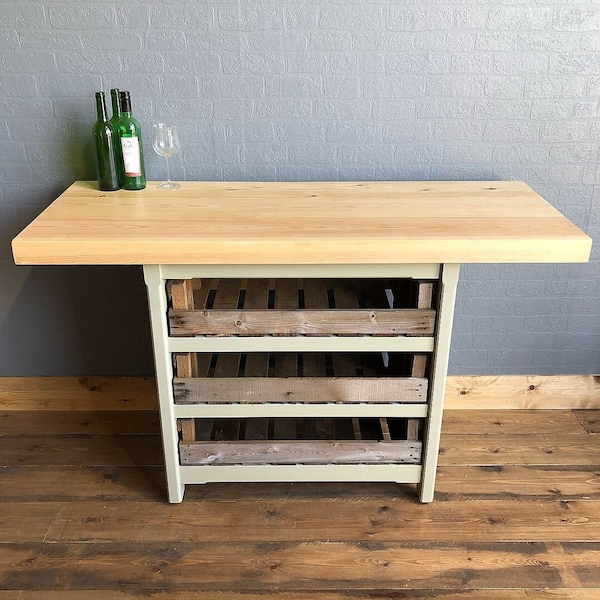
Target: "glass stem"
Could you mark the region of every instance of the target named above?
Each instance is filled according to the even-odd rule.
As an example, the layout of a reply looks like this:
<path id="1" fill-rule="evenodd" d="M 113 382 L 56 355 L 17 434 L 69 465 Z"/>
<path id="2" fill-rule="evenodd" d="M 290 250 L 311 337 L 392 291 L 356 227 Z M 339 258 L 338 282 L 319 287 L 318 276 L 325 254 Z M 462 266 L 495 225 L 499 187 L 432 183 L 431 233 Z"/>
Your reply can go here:
<path id="1" fill-rule="evenodd" d="M 169 159 L 170 158 L 166 157 L 167 168 L 167 172 L 168 176 L 167 183 L 171 183 L 171 179 L 170 168 Z"/>

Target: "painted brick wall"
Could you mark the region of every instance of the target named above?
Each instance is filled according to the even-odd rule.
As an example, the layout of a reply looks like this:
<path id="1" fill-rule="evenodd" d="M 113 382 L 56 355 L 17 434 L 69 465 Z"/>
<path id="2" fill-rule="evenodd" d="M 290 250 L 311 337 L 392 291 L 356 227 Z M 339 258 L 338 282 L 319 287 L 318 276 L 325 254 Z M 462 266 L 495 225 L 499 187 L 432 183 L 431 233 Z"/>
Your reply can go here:
<path id="1" fill-rule="evenodd" d="M 176 179 L 334 180 L 339 179 L 523 179 L 600 242 L 600 115 L 600 2 L 596 0 L 422 0 L 289 0 L 187 1 L 129 0 L 0 1 L 0 375 L 145 374 L 152 371 L 143 288 L 139 269 L 17 268 L 12 265 L 9 240 L 74 179 L 94 177 L 89 144 L 94 115 L 93 92 L 115 86 L 132 91 L 135 112 L 148 132 L 153 121 L 170 119 L 182 126 L 183 150 L 172 162 Z M 589 265 L 500 265 L 463 267 L 450 371 L 459 374 L 516 373 L 584 373 L 600 371 L 599 242 Z M 148 177 L 164 178 L 164 167 L 145 139 Z"/>

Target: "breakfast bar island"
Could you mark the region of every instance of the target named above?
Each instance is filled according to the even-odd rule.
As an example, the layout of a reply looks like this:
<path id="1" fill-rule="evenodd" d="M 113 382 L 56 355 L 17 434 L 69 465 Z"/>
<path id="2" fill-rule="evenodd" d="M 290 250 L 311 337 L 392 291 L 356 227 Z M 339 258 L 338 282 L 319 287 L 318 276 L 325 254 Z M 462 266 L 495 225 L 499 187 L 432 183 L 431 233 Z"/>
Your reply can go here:
<path id="1" fill-rule="evenodd" d="M 530 263 L 587 262 L 592 240 L 523 182 L 182 182 L 180 190 L 160 191 L 153 182 L 141 191 L 100 192 L 95 182 L 75 182 L 12 241 L 15 263 L 23 265 L 142 265 L 148 292 L 169 502 L 182 502 L 186 483 L 269 481 L 388 481 L 416 484 L 421 502 L 433 501 L 456 290 L 461 263 Z"/>

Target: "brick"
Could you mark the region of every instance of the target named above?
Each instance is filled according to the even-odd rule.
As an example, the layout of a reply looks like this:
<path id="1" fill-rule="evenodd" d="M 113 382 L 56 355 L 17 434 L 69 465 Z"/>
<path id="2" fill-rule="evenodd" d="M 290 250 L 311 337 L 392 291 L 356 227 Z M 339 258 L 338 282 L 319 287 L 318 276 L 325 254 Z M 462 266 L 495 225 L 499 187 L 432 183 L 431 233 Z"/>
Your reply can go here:
<path id="1" fill-rule="evenodd" d="M 451 56 L 451 73 L 480 74 L 486 74 L 492 71 L 492 59 L 490 55 L 481 53 L 458 53 Z"/>
<path id="2" fill-rule="evenodd" d="M 474 115 L 476 119 L 525 119 L 530 116 L 531 104 L 529 100 L 486 100 L 484 101 L 476 102 L 474 110 Z"/>
<path id="3" fill-rule="evenodd" d="M 323 142 L 325 139 L 325 124 L 313 121 L 309 122 L 301 121 L 293 121 L 289 121 L 281 122 L 277 124 L 278 137 L 282 140 L 292 142 Z"/>
<path id="4" fill-rule="evenodd" d="M 400 164 L 418 164 L 425 163 L 438 164 L 442 162 L 443 146 L 439 144 L 411 144 L 405 145 L 400 145 L 396 148 L 395 155 L 395 161 Z"/>
<path id="5" fill-rule="evenodd" d="M 598 33 L 592 33 L 581 36 L 579 40 L 579 48 L 584 51 L 592 52 L 596 52 L 600 51 L 600 41 Z"/>
<path id="6" fill-rule="evenodd" d="M 40 28 L 46 26 L 46 19 L 43 6 L 29 3 L 20 2 L 11 3 L 3 2 L 0 20 L 0 25 L 5 29 L 17 29 Z"/>
<path id="7" fill-rule="evenodd" d="M 494 7 L 490 9 L 489 16 L 487 22 L 487 28 L 491 30 L 523 31 L 532 30 L 541 30 L 546 29 L 550 22 L 553 11 L 548 8 L 530 8 L 522 6 L 509 7 Z"/>
<path id="8" fill-rule="evenodd" d="M 162 73 L 165 69 L 163 54 L 146 52 L 144 53 L 130 53 L 124 54 L 124 62 L 123 69 L 125 72 L 140 73 Z"/>
<path id="9" fill-rule="evenodd" d="M 36 80 L 33 75 L 25 74 L 18 74 L 0 73 L 0 96 L 31 97 L 36 97 L 38 92 Z"/>
<path id="10" fill-rule="evenodd" d="M 477 97 L 482 95 L 483 89 L 483 78 L 475 75 L 457 75 L 455 76 L 430 76 L 427 81 L 426 92 L 428 96 L 455 97 Z"/>
<path id="11" fill-rule="evenodd" d="M 532 105 L 531 117 L 535 119 L 552 120 L 560 120 L 572 118 L 574 105 L 571 100 L 554 100 L 545 99 L 534 101 Z"/>
<path id="12" fill-rule="evenodd" d="M 162 95 L 171 98 L 197 98 L 199 94 L 198 81 L 196 77 L 189 74 L 182 75 L 169 73 L 162 76 Z"/>
<path id="13" fill-rule="evenodd" d="M 410 181 L 428 181 L 432 179 L 431 174 L 431 167 L 424 165 L 401 165 L 396 164 L 392 165 L 380 165 L 376 167 L 376 179 L 381 180 Z"/>
<path id="14" fill-rule="evenodd" d="M 257 31 L 283 28 L 283 12 L 280 7 L 272 6 L 257 6 L 255 7 L 223 8 L 219 8 L 217 14 L 217 21 L 220 28 L 224 30 L 241 31 Z"/>
<path id="15" fill-rule="evenodd" d="M 450 59 L 448 55 L 443 53 L 406 53 L 402 54 L 390 54 L 386 56 L 386 71 L 390 73 L 409 74 L 440 74 L 449 72 L 450 63 Z"/>
<path id="16" fill-rule="evenodd" d="M 0 141 L 0 163 L 17 162 L 26 160 L 25 151 L 25 146 L 21 143 L 14 141 Z"/>
<path id="17" fill-rule="evenodd" d="M 254 75 L 250 75 L 243 77 L 236 77 L 228 75 L 219 76 L 203 77 L 201 81 L 203 96 L 210 98 L 250 98 L 262 95 L 264 87 L 264 81 L 262 77 L 258 77 Z"/>
<path id="18" fill-rule="evenodd" d="M 493 167 L 485 165 L 469 166 L 459 165 L 446 166 L 432 166 L 431 171 L 431 176 L 432 180 L 441 180 L 445 181 L 454 180 L 460 181 L 481 180 L 491 180 L 493 175 Z"/>
<path id="19" fill-rule="evenodd" d="M 589 75 L 595 75 L 600 74 L 600 53 L 596 52 L 578 52 L 574 53 L 565 53 L 550 55 L 549 73 L 560 75 L 570 74 Z"/>
<path id="20" fill-rule="evenodd" d="M 599 104 L 597 98 L 596 100 L 582 101 L 575 102 L 573 105 L 573 118 L 578 119 L 593 118 L 598 116 L 599 112 Z"/>
<path id="21" fill-rule="evenodd" d="M 25 49 L 28 48 L 45 50 L 49 49 L 56 50 L 74 50 L 83 49 L 83 45 L 79 33 L 68 31 L 57 31 L 36 29 L 31 31 L 20 31 L 19 36 L 20 46 Z"/>
<path id="22" fill-rule="evenodd" d="M 277 166 L 287 162 L 287 150 L 285 146 L 280 144 L 245 144 L 242 148 L 242 161 L 244 164 L 267 165 L 273 165 Z"/>
<path id="23" fill-rule="evenodd" d="M 0 164 L 0 184 L 16 184 L 25 181 L 31 181 L 33 177 L 32 169 L 29 165 L 17 162 L 13 163 L 8 163 Z"/>
<path id="24" fill-rule="evenodd" d="M 382 134 L 382 125 L 374 123 L 363 123 L 345 122 L 332 122 L 327 126 L 326 139 L 329 142 L 371 143 L 377 143 L 383 141 Z"/>
<path id="25" fill-rule="evenodd" d="M 52 105 L 50 101 L 46 99 L 20 98 L 0 98 L 0 114 L 7 118 L 23 118 L 32 117 L 37 118 L 50 117 L 52 114 Z"/>
<path id="26" fill-rule="evenodd" d="M 289 147 L 289 160 L 290 164 L 308 165 L 331 165 L 336 163 L 336 146 L 329 144 L 300 144 L 292 143 Z"/>
<path id="27" fill-rule="evenodd" d="M 459 29 L 485 29 L 489 13 L 489 8 L 485 7 L 467 7 L 465 8 L 457 8 L 454 13 L 454 26 Z"/>
<path id="28" fill-rule="evenodd" d="M 596 31 L 600 30 L 600 7 L 571 7 L 567 9 L 558 8 L 554 13 L 552 24 L 553 29 L 560 31 L 580 32 L 583 31 Z"/>
<path id="29" fill-rule="evenodd" d="M 338 51 L 351 49 L 351 37 L 349 33 L 345 31 L 317 31 L 310 34 L 310 47 L 316 51 Z"/>
<path id="30" fill-rule="evenodd" d="M 351 52 L 349 53 L 341 53 L 332 55 L 330 59 L 330 66 L 332 73 L 339 74 L 372 74 L 384 72 L 384 59 L 383 55 L 374 53 L 367 53 Z"/>
<path id="31" fill-rule="evenodd" d="M 397 76 L 392 75 L 386 76 L 375 75 L 377 76 L 367 76 L 364 80 L 364 98 L 392 98 L 413 97 L 418 98 L 424 94 L 426 81 L 425 77 L 417 75 Z"/>
<path id="32" fill-rule="evenodd" d="M 309 119 L 313 113 L 313 102 L 309 100 L 283 99 L 259 99 L 254 101 L 255 107 L 255 113 L 257 118 L 278 118 L 301 119 Z"/>
<path id="33" fill-rule="evenodd" d="M 86 52 L 95 50 L 108 51 L 112 50 L 117 51 L 130 51 L 141 50 L 143 44 L 141 35 L 135 32 L 113 31 L 103 30 L 99 31 L 85 32 L 81 34 L 81 43 Z"/>
<path id="34" fill-rule="evenodd" d="M 271 142 L 281 140 L 281 133 L 277 124 L 273 122 L 252 121 L 246 122 L 232 122 L 227 125 L 227 141 L 232 142 L 246 143 L 249 142 Z"/>
<path id="35" fill-rule="evenodd" d="M 176 6 L 155 6 L 151 7 L 150 18 L 150 24 L 152 28 L 159 29 L 190 30 L 205 30 L 209 29 L 213 22 L 214 18 L 212 8 L 203 6 L 186 6 L 178 5 Z"/>
<path id="36" fill-rule="evenodd" d="M 264 53 L 232 54 L 222 54 L 223 73 L 228 74 L 238 74 L 242 75 L 249 74 L 259 75 L 278 74 L 285 72 L 285 61 L 283 53 L 276 52 Z"/>
<path id="37" fill-rule="evenodd" d="M 42 75 L 38 76 L 39 87 L 42 95 L 50 98 L 61 97 L 92 97 L 95 92 L 102 89 L 102 79 L 100 75 L 67 75 L 59 74 L 57 75 Z"/>
<path id="38" fill-rule="evenodd" d="M 483 32 L 477 34 L 475 45 L 475 49 L 479 51 L 493 52 L 500 51 L 516 51 L 518 35 L 516 32 Z"/>
<path id="39" fill-rule="evenodd" d="M 453 121 L 455 120 L 448 120 L 435 123 L 435 140 L 479 140 L 483 139 L 484 123 L 466 120 Z"/>
<path id="40" fill-rule="evenodd" d="M 368 165 L 389 164 L 394 162 L 394 147 L 391 145 L 362 145 L 352 144 L 338 147 L 337 158 L 339 163 L 344 164 L 355 164 Z"/>
<path id="41" fill-rule="evenodd" d="M 201 99 L 174 99 L 176 98 L 163 99 L 159 98 L 156 102 L 156 113 L 164 117 L 181 118 L 206 118 L 210 116 L 211 112 L 211 105 L 210 101 Z"/>
<path id="42" fill-rule="evenodd" d="M 540 129 L 540 125 L 536 123 L 507 121 L 492 121 L 485 124 L 483 139 L 487 141 L 514 142 L 533 142 L 538 140 Z"/>
<path id="43" fill-rule="evenodd" d="M 491 179 L 496 180 L 510 180 L 527 181 L 529 178 L 529 168 L 521 165 L 494 165 L 492 169 L 492 174 Z"/>
<path id="44" fill-rule="evenodd" d="M 55 72 L 58 70 L 55 53 L 39 50 L 18 50 L 16 51 L 9 51 L 3 52 L 3 61 L 6 72 L 15 73 L 42 73 Z"/>
<path id="45" fill-rule="evenodd" d="M 381 31 L 365 31 L 354 33 L 351 39 L 351 49 L 357 51 L 381 51 L 383 48 L 383 43 L 382 41 L 383 35 Z"/>
<path id="46" fill-rule="evenodd" d="M 498 74 L 513 75 L 521 74 L 525 75 L 530 74 L 544 74 L 548 72 L 548 56 L 542 53 L 535 53 L 531 52 L 526 54 L 520 53 L 498 53 L 494 56 L 493 67 L 494 72 Z"/>
<path id="47" fill-rule="evenodd" d="M 408 42 L 412 42 L 415 51 L 433 52 L 472 51 L 475 45 L 475 37 L 472 33 L 451 31 L 444 35 L 437 31 L 424 31 L 410 37 Z M 407 37 L 406 34 L 395 34 L 397 35 Z"/>
<path id="48" fill-rule="evenodd" d="M 115 28 L 117 25 L 115 10 L 112 6 L 92 5 L 75 5 L 71 3 L 67 6 L 51 6 L 48 8 L 50 25 L 55 29 L 60 30 L 70 29 L 80 31 L 92 29 L 105 29 Z M 124 25 L 120 21 L 119 25 Z"/>
<path id="49" fill-rule="evenodd" d="M 581 141 L 586 141 L 590 139 L 590 131 L 591 127 L 589 122 L 585 121 L 567 121 L 563 122 L 553 122 L 543 124 L 540 134 L 540 140 L 544 142 L 558 142 Z"/>
<path id="50" fill-rule="evenodd" d="M 497 98 L 521 98 L 524 94 L 524 78 L 520 77 L 502 76 L 490 76 L 485 79 L 484 95 L 488 97 Z"/>
<path id="51" fill-rule="evenodd" d="M 326 75 L 323 80 L 323 94 L 325 98 L 337 98 L 344 99 L 359 98 L 361 95 L 361 78 L 355 75 Z"/>
<path id="52" fill-rule="evenodd" d="M 115 7 L 117 23 L 121 29 L 144 29 L 150 27 L 150 7 L 135 5 L 119 5 Z"/>
<path id="53" fill-rule="evenodd" d="M 380 35 L 381 50 L 396 52 L 409 52 L 417 49 L 415 43 L 416 36 L 405 35 L 406 33 L 383 31 Z M 438 32 L 434 36 L 438 41 L 441 37 L 440 47 L 434 48 L 427 46 L 427 50 L 436 51 L 445 50 L 444 39 Z"/>
<path id="54" fill-rule="evenodd" d="M 492 159 L 494 163 L 513 163 L 518 164 L 522 163 L 531 164 L 543 164 L 548 162 L 550 149 L 547 146 L 541 145 L 505 144 L 495 145 Z"/>
<path id="55" fill-rule="evenodd" d="M 311 7 L 294 6 L 285 9 L 285 22 L 287 27 L 293 29 L 306 29 L 313 30 L 317 28 L 318 20 L 318 10 Z"/>
<path id="56" fill-rule="evenodd" d="M 302 52 L 304 53 L 288 53 L 285 59 L 285 70 L 289 73 L 320 74 L 325 74 L 328 70 L 328 63 L 327 56 L 323 54 L 308 53 Z"/>
<path id="57" fill-rule="evenodd" d="M 560 78 L 542 77 L 534 77 L 525 79 L 524 94 L 525 98 L 551 98 L 553 99 L 562 96 L 563 83 Z"/>
<path id="58" fill-rule="evenodd" d="M 392 124 L 387 124 L 383 126 L 383 141 L 386 143 L 413 142 L 425 142 L 433 138 L 433 128 L 430 121 L 412 119 L 407 121 L 399 121 Z"/>
<path id="59" fill-rule="evenodd" d="M 343 181 L 368 181 L 377 179 L 377 167 L 361 165 L 357 166 L 353 165 L 351 166 L 341 165 L 338 169 L 338 180 Z"/>
<path id="60" fill-rule="evenodd" d="M 490 163 L 492 156 L 492 149 L 491 145 L 462 143 L 464 144 L 450 144 L 445 147 L 443 163 L 459 164 L 474 163 Z"/>
<path id="61" fill-rule="evenodd" d="M 63 73 L 87 74 L 90 73 L 109 73 L 120 72 L 122 68 L 120 53 L 112 52 L 63 52 L 58 55 L 59 70 Z M 129 55 L 125 55 L 126 62 Z"/>
<path id="62" fill-rule="evenodd" d="M 145 33 L 145 42 L 144 47 L 148 50 L 154 51 L 155 50 L 186 50 L 186 35 L 181 31 L 163 31 L 153 30 Z M 197 49 L 191 44 L 191 49 Z"/>
<path id="63" fill-rule="evenodd" d="M 372 105 L 370 101 L 353 99 L 352 100 L 336 99 L 329 99 L 316 102 L 314 116 L 318 119 L 370 119 L 372 112 Z"/>
<path id="64" fill-rule="evenodd" d="M 385 20 L 386 28 L 393 31 L 412 31 L 435 30 L 445 31 L 451 28 L 452 22 L 452 9 L 448 7 L 432 8 L 423 9 L 417 8 L 392 7 L 387 10 Z"/>
<path id="65" fill-rule="evenodd" d="M 435 98 L 433 99 L 426 98 L 416 103 L 415 112 L 416 117 L 423 118 L 446 118 L 455 119 L 468 118 L 473 115 L 473 107 L 474 103 L 472 100 L 454 99 L 447 100 Z"/>
<path id="66" fill-rule="evenodd" d="M 383 99 L 374 102 L 373 115 L 374 119 L 391 120 L 396 120 L 409 118 L 414 114 L 415 108 L 415 104 L 414 100 L 404 99 L 393 100 L 389 99 Z"/>
<path id="67" fill-rule="evenodd" d="M 242 99 L 224 99 L 214 103 L 214 115 L 215 119 L 235 120 L 240 119 L 251 119 L 253 112 L 253 106 L 248 100 Z"/>
<path id="68" fill-rule="evenodd" d="M 242 160 L 242 146 L 238 144 L 216 144 L 214 147 L 214 156 L 213 160 L 216 165 L 239 164 Z M 245 160 L 242 162 L 254 162 Z"/>
<path id="69" fill-rule="evenodd" d="M 322 96 L 323 81 L 321 76 L 309 75 L 289 75 L 282 78 L 281 85 L 281 89 L 283 97 L 306 98 L 316 98 Z"/>
<path id="70" fill-rule="evenodd" d="M 20 40 L 18 36 L 16 31 L 8 30 L 0 30 L 0 49 L 18 49 L 20 46 Z"/>
<path id="71" fill-rule="evenodd" d="M 565 184 L 578 183 L 582 181 L 584 167 L 580 165 L 562 165 L 552 164 L 554 165 L 542 166 L 535 165 L 530 168 L 530 178 L 531 182 L 540 182 L 542 183 L 553 182 L 557 184 Z"/>
<path id="72" fill-rule="evenodd" d="M 528 32 L 522 33 L 518 36 L 517 49 L 521 51 L 549 51 L 558 52 L 573 51 L 578 49 L 578 40 L 571 34 L 549 33 L 535 33 Z"/>
<path id="73" fill-rule="evenodd" d="M 320 10 L 319 27 L 323 29 L 352 30 L 362 31 L 367 30 L 378 30 L 382 23 L 382 12 L 380 8 L 376 6 L 361 6 L 357 5 L 351 6 L 336 6 L 326 5 Z"/>

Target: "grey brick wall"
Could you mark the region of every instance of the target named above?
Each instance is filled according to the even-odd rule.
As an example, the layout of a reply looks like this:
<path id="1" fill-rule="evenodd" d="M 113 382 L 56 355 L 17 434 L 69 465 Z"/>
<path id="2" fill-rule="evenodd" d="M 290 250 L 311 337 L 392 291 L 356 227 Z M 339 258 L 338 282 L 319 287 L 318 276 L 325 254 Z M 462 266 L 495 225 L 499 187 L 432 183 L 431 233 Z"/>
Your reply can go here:
<path id="1" fill-rule="evenodd" d="M 600 3 L 596 0 L 427 0 L 220 0 L 161 2 L 154 0 L 0 1 L 0 375 L 149 374 L 152 370 L 143 288 L 139 268 L 15 268 L 11 260 L 9 239 L 75 179 L 94 178 L 89 135 L 94 118 L 93 92 L 115 86 L 132 91 L 134 110 L 149 134 L 153 120 L 174 120 L 182 127 L 183 151 L 173 160 L 174 176 L 183 179 L 318 180 L 345 179 L 523 179 L 597 240 L 590 265 L 467 265 L 462 270 L 451 365 L 453 374 L 592 373 L 600 372 L 600 162 Z M 164 164 L 153 153 L 145 137 L 148 177 L 165 177 Z"/>

